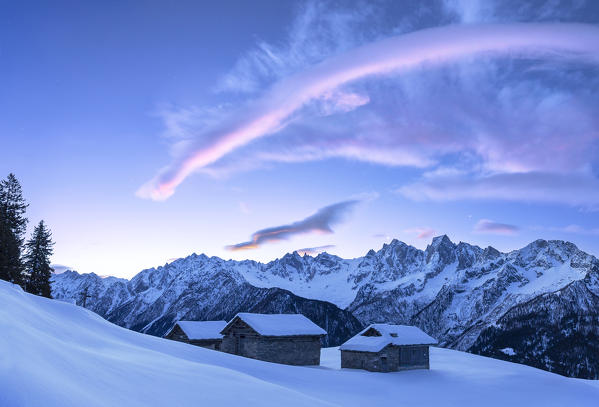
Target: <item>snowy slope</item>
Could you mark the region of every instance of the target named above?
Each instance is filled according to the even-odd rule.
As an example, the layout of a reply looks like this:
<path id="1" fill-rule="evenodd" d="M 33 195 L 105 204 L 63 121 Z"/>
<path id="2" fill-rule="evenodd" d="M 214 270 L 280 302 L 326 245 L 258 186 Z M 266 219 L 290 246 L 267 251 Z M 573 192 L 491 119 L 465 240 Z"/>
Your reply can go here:
<path id="1" fill-rule="evenodd" d="M 570 405 L 595 407 L 599 396 L 599 386 L 594 382 L 567 378 L 524 366 L 445 349 L 431 349 L 431 371 L 411 371 L 385 374 L 339 369 L 339 351 L 333 348 L 323 349 L 322 367 L 299 367 L 279 365 L 252 360 L 141 334 L 113 325 L 93 313 L 71 304 L 29 295 L 8 283 L 0 281 L 0 350 L 0 406 L 161 406 L 232 405 L 242 399 L 247 406 L 359 406 L 388 404 L 414 406 L 524 406 L 541 405 L 546 407 Z"/>

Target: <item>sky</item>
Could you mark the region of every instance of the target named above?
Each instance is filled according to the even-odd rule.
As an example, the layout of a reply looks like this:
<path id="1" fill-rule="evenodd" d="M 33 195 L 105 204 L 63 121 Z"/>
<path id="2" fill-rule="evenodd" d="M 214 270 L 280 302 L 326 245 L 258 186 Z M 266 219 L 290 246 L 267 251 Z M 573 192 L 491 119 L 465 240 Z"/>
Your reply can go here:
<path id="1" fill-rule="evenodd" d="M 42 219 L 50 226 L 56 244 L 52 262 L 83 272 L 126 277 L 195 252 L 225 258 L 269 261 L 295 250 L 311 256 L 325 250 L 345 258 L 359 257 L 395 238 L 422 249 L 437 235 L 505 251 L 519 249 L 537 238 L 570 240 L 588 253 L 599 254 L 599 3 L 588 0 L 479 1 L 474 0 L 384 1 L 133 2 L 0 1 L 0 178 L 14 172 L 23 185 L 31 227 Z"/>

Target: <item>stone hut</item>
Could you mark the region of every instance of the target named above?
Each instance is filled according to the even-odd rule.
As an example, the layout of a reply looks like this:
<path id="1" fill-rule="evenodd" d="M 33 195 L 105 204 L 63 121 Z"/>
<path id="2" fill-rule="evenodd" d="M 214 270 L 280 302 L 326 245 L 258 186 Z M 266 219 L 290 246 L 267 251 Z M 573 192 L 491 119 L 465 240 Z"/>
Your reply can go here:
<path id="1" fill-rule="evenodd" d="M 376 372 L 388 372 L 412 369 L 429 369 L 429 345 L 436 345 L 437 341 L 416 327 L 412 326 L 383 324 L 373 324 L 340 346 L 341 356 L 341 368 L 363 369 Z"/>
<path id="2" fill-rule="evenodd" d="M 226 326 L 221 332 L 224 335 L 221 350 L 225 352 L 255 359 L 271 362 L 292 365 L 320 365 L 320 350 L 321 338 L 327 332 L 301 314 L 268 314 L 238 313 Z"/>
<path id="3" fill-rule="evenodd" d="M 227 321 L 178 321 L 168 333 L 164 337 L 168 339 L 184 342 L 210 349 L 216 350 L 220 350 L 223 336 L 220 332 L 227 325 Z"/>

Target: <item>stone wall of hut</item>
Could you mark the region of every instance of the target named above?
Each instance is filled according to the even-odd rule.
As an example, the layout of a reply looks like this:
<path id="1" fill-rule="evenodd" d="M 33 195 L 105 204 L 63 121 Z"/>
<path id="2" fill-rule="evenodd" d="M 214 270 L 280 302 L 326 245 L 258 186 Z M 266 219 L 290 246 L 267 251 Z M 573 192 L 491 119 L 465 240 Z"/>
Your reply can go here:
<path id="1" fill-rule="evenodd" d="M 363 352 L 343 350 L 341 352 L 341 368 L 347 368 L 362 369 L 377 372 L 387 372 L 399 370 L 399 353 L 397 348 L 388 346 L 377 352 Z"/>
<path id="2" fill-rule="evenodd" d="M 430 369 L 429 346 L 417 345 L 419 346 L 405 346 L 399 347 L 400 361 L 399 370 L 420 369 Z"/>
<path id="3" fill-rule="evenodd" d="M 225 333 L 221 347 L 221 351 L 242 356 L 265 361 L 293 365 L 320 365 L 320 336 L 299 336 L 277 337 L 262 336 L 258 334 L 246 324 L 242 321 L 238 319 Z"/>
<path id="4" fill-rule="evenodd" d="M 226 352 L 260 360 L 291 365 L 320 365 L 320 336 L 282 337 L 270 337 L 239 335 L 226 335 L 223 339 L 221 350 Z"/>
<path id="5" fill-rule="evenodd" d="M 377 352 L 365 352 L 341 350 L 341 368 L 347 368 L 362 369 L 377 372 L 388 372 L 413 369 L 429 369 L 429 346 L 388 346 Z"/>
<path id="6" fill-rule="evenodd" d="M 181 328 L 177 325 L 175 325 L 173 329 L 164 337 L 167 339 L 169 339 L 184 342 L 188 342 L 188 338 Z"/>

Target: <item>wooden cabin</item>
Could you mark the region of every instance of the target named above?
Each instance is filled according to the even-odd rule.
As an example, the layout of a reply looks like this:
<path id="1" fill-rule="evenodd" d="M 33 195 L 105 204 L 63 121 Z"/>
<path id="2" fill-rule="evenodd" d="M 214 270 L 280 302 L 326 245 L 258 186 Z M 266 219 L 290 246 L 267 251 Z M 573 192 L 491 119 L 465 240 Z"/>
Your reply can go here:
<path id="1" fill-rule="evenodd" d="M 226 326 L 222 331 L 223 337 L 221 350 L 225 352 L 259 360 L 290 365 L 320 365 L 320 354 L 321 338 L 327 332 L 301 314 L 266 314 L 238 313 Z"/>
<path id="2" fill-rule="evenodd" d="M 164 336 L 165 338 L 175 340 L 210 349 L 216 350 L 220 350 L 223 336 L 220 332 L 227 325 L 227 321 L 178 321 L 168 333 Z"/>
<path id="3" fill-rule="evenodd" d="M 375 372 L 388 372 L 412 369 L 430 369 L 429 352 L 429 346 L 436 345 L 437 341 L 416 327 L 412 326 L 383 324 L 372 324 L 340 346 L 341 356 L 341 368 L 363 369 Z"/>

